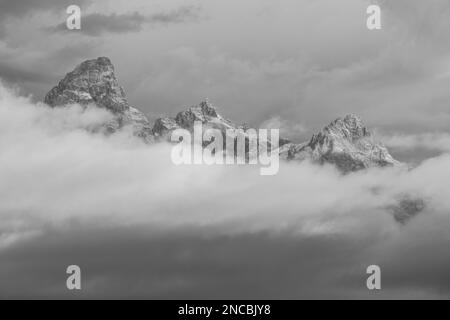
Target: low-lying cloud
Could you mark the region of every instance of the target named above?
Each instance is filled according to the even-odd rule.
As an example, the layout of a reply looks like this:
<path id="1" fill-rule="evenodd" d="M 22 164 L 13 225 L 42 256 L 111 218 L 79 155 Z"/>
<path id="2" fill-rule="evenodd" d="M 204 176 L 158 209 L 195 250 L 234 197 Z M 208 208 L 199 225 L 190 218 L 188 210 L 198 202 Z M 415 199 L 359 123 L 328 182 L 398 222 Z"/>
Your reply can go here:
<path id="1" fill-rule="evenodd" d="M 277 176 L 260 176 L 258 168 L 247 166 L 175 166 L 170 159 L 171 145 L 165 144 L 145 145 L 127 130 L 110 136 L 94 130 L 112 116 L 104 110 L 92 107 L 85 110 L 79 106 L 52 109 L 42 104 L 35 104 L 2 86 L 0 90 L 0 257 L 0 297 L 70 297 L 65 288 L 65 266 L 75 263 L 80 265 L 86 275 L 83 296 L 170 298 L 241 298 L 372 297 L 365 287 L 365 268 L 371 264 L 379 264 L 384 272 L 382 297 L 449 297 L 450 289 L 447 273 L 450 263 L 444 253 L 450 242 L 448 238 L 450 199 L 447 185 L 450 178 L 450 156 L 446 154 L 426 161 L 414 169 L 396 168 L 376 169 L 344 175 L 331 166 L 318 166 L 307 163 L 284 163 Z M 394 205 L 402 193 L 412 195 L 428 200 L 426 210 L 403 226 L 395 222 L 387 207 Z"/>

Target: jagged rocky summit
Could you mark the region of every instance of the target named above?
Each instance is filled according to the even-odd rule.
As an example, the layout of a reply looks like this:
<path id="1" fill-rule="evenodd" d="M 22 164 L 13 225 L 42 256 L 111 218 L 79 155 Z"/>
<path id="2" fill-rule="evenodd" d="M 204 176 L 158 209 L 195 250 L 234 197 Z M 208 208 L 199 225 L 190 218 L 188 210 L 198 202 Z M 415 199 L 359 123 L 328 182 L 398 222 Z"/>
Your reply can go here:
<path id="1" fill-rule="evenodd" d="M 44 102 L 53 107 L 77 104 L 85 106 L 92 104 L 110 111 L 114 116 L 114 120 L 105 124 L 109 132 L 114 132 L 125 126 L 130 126 L 135 134 L 148 142 L 168 139 L 172 131 L 178 128 L 192 130 L 195 121 L 201 121 L 205 127 L 220 129 L 225 135 L 227 129 L 245 129 L 245 125 L 238 125 L 220 115 L 216 107 L 206 100 L 179 113 L 173 118 L 166 117 L 157 119 L 152 127 L 146 116 L 136 108 L 129 105 L 123 89 L 119 84 L 114 71 L 114 67 L 109 58 L 102 57 L 86 61 L 77 66 L 74 70 L 66 75 L 45 97 Z M 297 144 L 289 142 L 285 139 L 280 138 L 280 157 L 286 160 L 310 160 L 317 163 L 334 163 L 343 173 L 373 167 L 393 166 L 399 164 L 389 153 L 383 145 L 375 141 L 372 135 L 356 115 L 348 115 L 334 121 L 317 134 L 313 135 L 309 142 Z"/>
<path id="2" fill-rule="evenodd" d="M 328 125 L 317 134 L 313 135 L 309 142 L 298 144 L 291 143 L 282 147 L 281 156 L 288 160 L 303 160 L 307 159 L 319 163 L 330 163 L 334 164 L 340 169 L 345 172 L 349 172 L 372 167 L 382 167 L 399 165 L 400 163 L 391 156 L 385 146 L 375 140 L 370 132 L 359 117 L 353 114 L 349 114 L 343 118 L 339 118 Z"/>

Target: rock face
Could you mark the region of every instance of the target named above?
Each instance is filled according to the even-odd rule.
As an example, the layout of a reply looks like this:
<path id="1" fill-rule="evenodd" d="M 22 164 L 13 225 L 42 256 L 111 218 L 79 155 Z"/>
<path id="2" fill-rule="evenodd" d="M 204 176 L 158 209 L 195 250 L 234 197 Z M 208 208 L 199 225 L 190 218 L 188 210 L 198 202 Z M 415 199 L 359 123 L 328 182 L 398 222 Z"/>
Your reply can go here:
<path id="1" fill-rule="evenodd" d="M 364 125 L 361 119 L 351 114 L 334 121 L 327 126 L 319 133 L 314 135 L 309 142 L 301 144 L 290 144 L 283 147 L 281 152 L 282 157 L 288 160 L 303 160 L 308 159 L 314 162 L 321 163 L 330 163 L 335 164 L 338 168 L 344 172 L 356 171 L 362 169 L 373 167 L 381 167 L 398 165 L 400 163 L 391 156 L 386 148 L 381 144 L 376 142 L 369 131 Z"/>
<path id="2" fill-rule="evenodd" d="M 149 142 L 156 140 L 167 140 L 174 129 L 181 128 L 193 131 L 194 121 L 201 121 L 205 128 L 213 128 L 221 130 L 225 138 L 227 129 L 246 129 L 246 127 L 238 125 L 220 115 L 215 107 L 207 100 L 178 113 L 174 118 L 160 118 L 151 126 L 146 116 L 139 110 L 129 105 L 123 89 L 119 84 L 114 72 L 114 67 L 109 59 L 105 57 L 85 61 L 69 73 L 46 96 L 44 102 L 53 107 L 77 104 L 85 106 L 93 104 L 106 109 L 113 113 L 115 119 L 104 125 L 109 132 L 114 132 L 126 126 L 131 127 L 134 134 Z M 398 164 L 383 145 L 375 142 L 369 131 L 358 117 L 354 115 L 347 115 L 334 121 L 317 134 L 313 136 L 309 142 L 298 144 L 291 143 L 280 137 L 280 157 L 287 160 L 303 160 L 308 159 L 321 164 L 326 163 L 332 163 L 344 172 L 354 171 L 366 168 L 390 166 Z"/>
<path id="3" fill-rule="evenodd" d="M 115 115 L 114 120 L 104 125 L 110 132 L 114 132 L 125 126 L 131 126 L 134 134 L 148 141 L 153 139 L 150 123 L 145 115 L 137 109 L 130 106 L 125 96 L 123 88 L 119 85 L 114 72 L 114 67 L 109 59 L 105 57 L 101 57 L 96 59 L 86 61 L 82 63 L 69 73 L 45 96 L 44 102 L 52 107 L 63 106 L 73 104 L 79 104 L 83 106 L 93 104 L 110 111 Z"/>
<path id="4" fill-rule="evenodd" d="M 123 89 L 119 84 L 114 72 L 114 67 L 109 59 L 105 57 L 86 61 L 82 63 L 69 73 L 46 96 L 44 102 L 53 107 L 59 107 L 74 104 L 79 104 L 83 106 L 94 105 L 108 110 L 114 115 L 114 119 L 103 126 L 110 134 L 126 127 L 130 127 L 135 135 L 140 137 L 147 143 L 169 140 L 172 131 L 179 128 L 193 131 L 194 121 L 201 121 L 204 129 L 209 128 L 219 129 L 223 134 L 225 143 L 228 129 L 249 129 L 244 125 L 238 125 L 220 115 L 215 107 L 207 100 L 178 113 L 174 118 L 158 118 L 152 127 L 146 116 L 139 110 L 129 105 Z M 308 142 L 297 144 L 292 143 L 280 137 L 279 144 L 279 151 L 281 159 L 298 161 L 309 160 L 319 164 L 330 163 L 345 173 L 372 167 L 394 166 L 399 164 L 382 144 L 375 142 L 370 132 L 364 125 L 360 118 L 354 115 L 348 115 L 334 121 L 312 137 Z M 396 205 L 387 208 L 393 215 L 396 221 L 403 224 L 422 211 L 426 205 L 423 199 L 402 195 Z M 246 146 L 248 151 L 248 140 L 246 136 Z"/>
<path id="5" fill-rule="evenodd" d="M 173 131 L 181 127 L 178 124 L 175 120 L 176 119 L 168 118 L 160 118 L 155 121 L 152 131 L 155 136 L 160 138 L 164 137 L 165 138 L 169 138 L 170 134 Z"/>
<path id="6" fill-rule="evenodd" d="M 204 127 L 218 129 L 225 133 L 226 129 L 238 129 L 242 127 L 235 124 L 221 116 L 213 105 L 207 100 L 205 100 L 198 105 L 190 107 L 185 111 L 180 112 L 173 118 L 163 118 L 157 119 L 153 128 L 153 134 L 157 137 L 168 137 L 172 131 L 178 128 L 182 128 L 191 131 L 193 130 L 194 122 L 197 121 L 201 121 Z"/>

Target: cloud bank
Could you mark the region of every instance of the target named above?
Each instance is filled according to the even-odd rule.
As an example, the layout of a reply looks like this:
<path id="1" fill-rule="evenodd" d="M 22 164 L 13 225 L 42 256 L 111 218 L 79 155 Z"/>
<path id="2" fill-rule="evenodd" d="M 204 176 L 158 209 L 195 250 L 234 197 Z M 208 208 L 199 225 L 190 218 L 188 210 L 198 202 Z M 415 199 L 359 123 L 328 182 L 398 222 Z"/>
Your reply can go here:
<path id="1" fill-rule="evenodd" d="M 447 186 L 450 176 L 450 156 L 446 154 L 426 161 L 412 171 L 401 168 L 375 169 L 343 176 L 331 166 L 317 166 L 307 163 L 282 164 L 278 176 L 260 176 L 258 168 L 246 166 L 174 166 L 170 160 L 171 145 L 161 144 L 149 146 L 134 138 L 128 130 L 108 137 L 94 129 L 112 116 L 105 110 L 75 106 L 55 109 L 33 103 L 1 85 L 0 90 L 0 260 L 0 297 L 71 297 L 65 289 L 65 265 L 78 263 L 85 271 L 84 288 L 80 296 L 88 297 L 207 298 L 396 297 L 449 297 L 450 289 L 447 273 L 450 261 L 447 257 L 450 199 Z M 395 204 L 399 195 L 407 193 L 427 200 L 429 204 L 425 211 L 403 226 L 396 223 L 387 207 Z M 379 264 L 383 271 L 383 290 L 373 297 L 365 287 L 365 268 L 371 264 Z"/>
<path id="2" fill-rule="evenodd" d="M 392 147 L 400 149 L 412 149 L 421 148 L 431 150 L 435 150 L 445 152 L 450 152 L 450 133 L 422 133 L 424 134 L 401 135 L 397 135 L 387 136 L 383 137 L 383 141 L 385 141 L 386 145 Z"/>

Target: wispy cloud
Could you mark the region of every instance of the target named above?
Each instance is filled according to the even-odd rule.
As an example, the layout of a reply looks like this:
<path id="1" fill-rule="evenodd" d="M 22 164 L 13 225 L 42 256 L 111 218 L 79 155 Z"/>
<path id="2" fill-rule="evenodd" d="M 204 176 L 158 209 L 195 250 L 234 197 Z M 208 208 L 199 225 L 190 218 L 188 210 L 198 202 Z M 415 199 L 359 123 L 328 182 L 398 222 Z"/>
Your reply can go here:
<path id="1" fill-rule="evenodd" d="M 68 264 L 78 263 L 85 271 L 83 296 L 177 298 L 233 298 L 370 297 L 365 287 L 365 268 L 370 264 L 378 264 L 384 269 L 382 297 L 449 297 L 450 288 L 443 279 L 448 279 L 448 237 L 450 201 L 447 186 L 450 175 L 449 154 L 426 161 L 411 171 L 400 168 L 375 169 L 343 176 L 332 167 L 298 163 L 284 164 L 277 176 L 261 177 L 256 168 L 245 166 L 174 166 L 170 160 L 171 145 L 145 145 L 126 131 L 107 137 L 83 129 L 101 123 L 111 116 L 104 110 L 89 107 L 86 111 L 77 106 L 53 109 L 41 104 L 35 104 L 0 86 L 0 221 L 1 297 L 63 297 L 67 293 L 60 275 Z M 417 195 L 431 201 L 424 211 L 403 227 L 396 223 L 386 207 L 393 204 L 402 192 Z"/>

